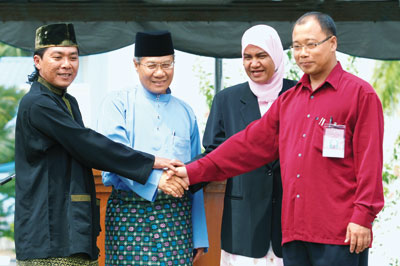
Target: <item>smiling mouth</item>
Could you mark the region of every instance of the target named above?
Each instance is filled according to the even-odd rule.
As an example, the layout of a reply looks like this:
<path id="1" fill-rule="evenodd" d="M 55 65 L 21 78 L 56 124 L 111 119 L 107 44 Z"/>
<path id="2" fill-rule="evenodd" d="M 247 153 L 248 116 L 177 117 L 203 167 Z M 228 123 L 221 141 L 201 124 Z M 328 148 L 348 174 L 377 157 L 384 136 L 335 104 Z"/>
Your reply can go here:
<path id="1" fill-rule="evenodd" d="M 262 74 L 263 72 L 264 74 L 264 70 L 255 70 L 251 71 L 252 75 L 258 76 Z"/>
<path id="2" fill-rule="evenodd" d="M 152 81 L 152 83 L 157 85 L 161 85 L 165 84 L 166 81 L 164 80 L 160 80 L 162 81 Z"/>
<path id="3" fill-rule="evenodd" d="M 59 73 L 58 75 L 62 77 L 63 78 L 68 78 L 72 76 L 72 74 L 70 73 Z"/>

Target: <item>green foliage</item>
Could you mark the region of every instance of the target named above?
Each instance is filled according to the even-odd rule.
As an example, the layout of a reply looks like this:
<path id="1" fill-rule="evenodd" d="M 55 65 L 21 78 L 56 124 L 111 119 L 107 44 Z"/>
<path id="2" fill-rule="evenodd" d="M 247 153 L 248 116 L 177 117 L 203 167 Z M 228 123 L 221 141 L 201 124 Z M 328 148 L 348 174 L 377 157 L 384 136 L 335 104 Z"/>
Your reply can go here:
<path id="1" fill-rule="evenodd" d="M 5 88 L 0 85 L 0 151 L 1 149 L 0 158 L 0 163 L 4 163 L 14 161 L 14 129 L 11 127 L 7 127 L 8 122 L 15 117 L 19 101 L 25 93 L 14 88 Z M 0 187 L 0 217 L 8 217 L 13 214 L 14 208 L 14 204 L 6 204 L 7 200 L 15 198 L 15 182 L 14 180 Z M 0 220 L 0 237 L 5 236 L 13 239 L 14 237 L 13 225 L 8 224 L 7 220 Z"/>
<path id="2" fill-rule="evenodd" d="M 16 89 L 17 88 L 6 88 L 0 85 L 0 160 L 0 164 L 14 161 L 14 147 L 15 143 L 14 138 L 14 128 L 7 125 L 16 115 L 18 103 L 24 94 L 24 92 Z M 14 204 L 11 203 L 15 197 L 15 180 L 13 180 L 0 187 L 0 217 L 10 217 L 14 211 Z M 4 56 L 30 56 L 32 53 L 0 43 L 0 59 Z M 12 239 L 14 238 L 14 226 L 4 219 L 0 219 L 0 237 L 8 237 Z"/>
<path id="3" fill-rule="evenodd" d="M 385 113 L 389 115 L 392 114 L 398 104 L 398 100 L 400 89 L 400 61 L 379 61 L 375 67 L 373 77 L 373 86 L 376 90 L 382 102 Z M 398 153 L 400 150 L 400 135 L 399 135 L 393 146 L 393 152 L 390 160 L 384 164 L 382 177 L 384 184 L 384 191 L 386 196 L 389 192 L 388 185 L 398 178 L 396 171 L 397 167 L 399 167 L 399 163 Z M 359 72 L 355 65 L 356 57 L 350 55 L 347 60 L 346 70 L 356 76 Z"/>
<path id="4" fill-rule="evenodd" d="M 300 73 L 302 73 L 301 69 L 300 69 L 296 63 L 291 50 L 289 48 L 286 52 L 287 57 L 289 62 L 289 69 L 290 70 L 286 71 L 286 78 L 289 79 L 297 81 L 299 81 L 301 77 Z"/>
<path id="5" fill-rule="evenodd" d="M 13 180 L 2 186 L 0 186 L 0 217 L 10 217 L 14 212 L 14 205 L 9 202 L 7 204 L 7 201 L 11 199 L 11 201 L 16 198 L 15 197 L 15 179 L 13 179 Z M 0 220 L 0 237 L 8 237 L 12 239 L 14 239 L 14 228 L 13 224 L 9 224 L 8 221 L 4 220 Z"/>
<path id="6" fill-rule="evenodd" d="M 14 160 L 14 129 L 11 127 L 7 127 L 8 122 L 16 116 L 17 106 L 19 101 L 24 93 L 13 88 L 5 88 L 0 85 L 0 151 L 1 149 L 0 158 L 0 163 L 6 163 Z M 12 215 L 14 210 L 14 205 L 6 202 L 15 198 L 15 181 L 13 180 L 0 187 L 0 217 L 8 217 Z M 6 220 L 0 220 L 0 237 L 8 237 L 13 239 L 14 237 L 13 225 L 8 223 Z"/>
<path id="7" fill-rule="evenodd" d="M 374 71 L 373 80 L 373 86 L 376 90 L 381 100 L 385 113 L 389 114 L 393 114 L 397 107 L 399 102 L 400 88 L 400 61 L 381 61 L 376 64 Z"/>
<path id="8" fill-rule="evenodd" d="M 197 64 L 193 66 L 193 72 L 196 72 L 195 76 L 199 78 L 199 86 L 200 92 L 204 95 L 206 99 L 206 103 L 210 111 L 215 92 L 214 79 L 214 73 L 207 72 L 202 66 L 200 61 L 198 60 Z M 226 88 L 226 84 L 227 82 L 230 78 L 226 76 L 223 76 L 223 83 L 222 81 L 223 88 Z"/>
<path id="9" fill-rule="evenodd" d="M 400 261 L 397 257 L 396 259 L 392 258 L 392 260 L 391 258 L 392 262 L 390 262 L 389 266 L 400 266 Z"/>
<path id="10" fill-rule="evenodd" d="M 355 75 L 358 75 L 359 72 L 355 64 L 356 62 L 356 58 L 358 57 L 352 56 L 348 56 L 347 59 L 346 71 L 347 71 Z"/>
<path id="11" fill-rule="evenodd" d="M 375 64 L 373 79 L 373 86 L 376 90 L 381 100 L 384 112 L 388 115 L 392 115 L 397 109 L 399 103 L 400 87 L 400 61 L 380 61 Z M 393 152 L 390 161 L 384 164 L 383 175 L 383 181 L 385 186 L 384 190 L 386 196 L 388 192 L 387 186 L 391 183 L 398 178 L 398 168 L 400 164 L 399 156 L 400 146 L 400 135 L 399 135 L 393 146 Z"/>
<path id="12" fill-rule="evenodd" d="M 17 48 L 1 43 L 0 44 L 0 57 L 7 56 L 31 56 L 32 54 L 31 52 Z"/>
<path id="13" fill-rule="evenodd" d="M 0 158 L 0 163 L 4 163 L 8 162 L 13 161 L 14 157 L 14 133 L 13 128 L 7 127 L 7 123 L 15 117 L 18 104 L 25 92 L 17 90 L 14 88 L 5 88 L 0 85 L 0 151 L 1 149 Z"/>
<path id="14" fill-rule="evenodd" d="M 387 185 L 391 184 L 392 182 L 398 178 L 398 172 L 400 168 L 399 152 L 400 150 L 400 135 L 399 135 L 396 140 L 393 147 L 393 151 L 391 159 L 388 162 L 384 164 L 383 173 L 383 182 Z M 385 189 L 386 193 L 387 189 Z"/>
<path id="15" fill-rule="evenodd" d="M 196 77 L 200 78 L 199 79 L 199 86 L 200 92 L 204 95 L 206 99 L 206 103 L 209 109 L 211 109 L 211 107 L 215 91 L 215 88 L 212 82 L 212 78 L 214 77 L 213 73 L 207 72 L 206 72 L 199 62 L 198 64 L 197 64 L 193 66 L 193 70 L 196 74 Z"/>

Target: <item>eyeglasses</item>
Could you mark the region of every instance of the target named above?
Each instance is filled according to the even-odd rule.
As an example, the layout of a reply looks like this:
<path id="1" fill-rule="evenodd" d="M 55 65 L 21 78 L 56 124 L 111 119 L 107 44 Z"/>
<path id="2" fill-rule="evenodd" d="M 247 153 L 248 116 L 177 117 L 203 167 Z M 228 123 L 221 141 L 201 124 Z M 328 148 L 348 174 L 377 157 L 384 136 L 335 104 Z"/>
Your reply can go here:
<path id="1" fill-rule="evenodd" d="M 311 50 L 322 44 L 327 41 L 334 36 L 330 36 L 325 39 L 319 42 L 312 43 L 308 43 L 304 45 L 300 45 L 296 44 L 292 45 L 291 46 L 290 48 L 297 52 L 301 51 L 304 48 L 308 49 L 306 50 Z"/>
<path id="2" fill-rule="evenodd" d="M 156 70 L 160 65 L 161 69 L 166 70 L 172 69 L 174 66 L 174 61 L 170 61 L 172 62 L 167 62 L 157 63 L 153 62 L 145 63 L 138 63 L 141 65 L 145 66 L 147 69 L 152 70 Z"/>

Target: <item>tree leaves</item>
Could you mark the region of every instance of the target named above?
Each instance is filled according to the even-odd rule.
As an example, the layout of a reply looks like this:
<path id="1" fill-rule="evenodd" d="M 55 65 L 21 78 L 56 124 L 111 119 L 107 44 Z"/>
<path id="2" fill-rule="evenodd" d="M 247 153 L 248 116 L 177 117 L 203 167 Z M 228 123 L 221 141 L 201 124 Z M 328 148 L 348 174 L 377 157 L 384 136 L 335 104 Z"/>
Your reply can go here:
<path id="1" fill-rule="evenodd" d="M 20 100 L 24 94 L 24 92 L 16 89 L 17 88 L 5 88 L 2 86 L 0 86 L 0 151 L 1 149 L 0 158 L 0 163 L 4 163 L 8 162 L 13 161 L 14 157 L 14 128 L 9 126 L 8 124 L 15 116 L 17 111 L 17 107 Z"/>
<path id="2" fill-rule="evenodd" d="M 383 108 L 386 114 L 391 115 L 395 111 L 397 106 L 399 102 L 400 88 L 400 61 L 382 61 L 377 63 L 374 70 L 373 81 L 373 86 L 376 90 L 381 100 Z"/>
<path id="3" fill-rule="evenodd" d="M 32 54 L 31 52 L 17 48 L 1 43 L 0 44 L 0 57 L 7 56 L 31 56 Z"/>

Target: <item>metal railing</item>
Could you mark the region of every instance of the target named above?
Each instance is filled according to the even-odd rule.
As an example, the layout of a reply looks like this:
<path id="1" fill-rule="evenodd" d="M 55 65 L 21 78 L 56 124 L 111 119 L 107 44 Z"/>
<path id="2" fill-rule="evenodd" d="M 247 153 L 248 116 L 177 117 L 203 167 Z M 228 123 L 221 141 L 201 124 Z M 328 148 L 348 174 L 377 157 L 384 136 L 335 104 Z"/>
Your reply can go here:
<path id="1" fill-rule="evenodd" d="M 16 176 L 15 173 L 2 179 L 0 179 L 0 186 L 1 186 L 7 183 L 12 180 Z"/>

